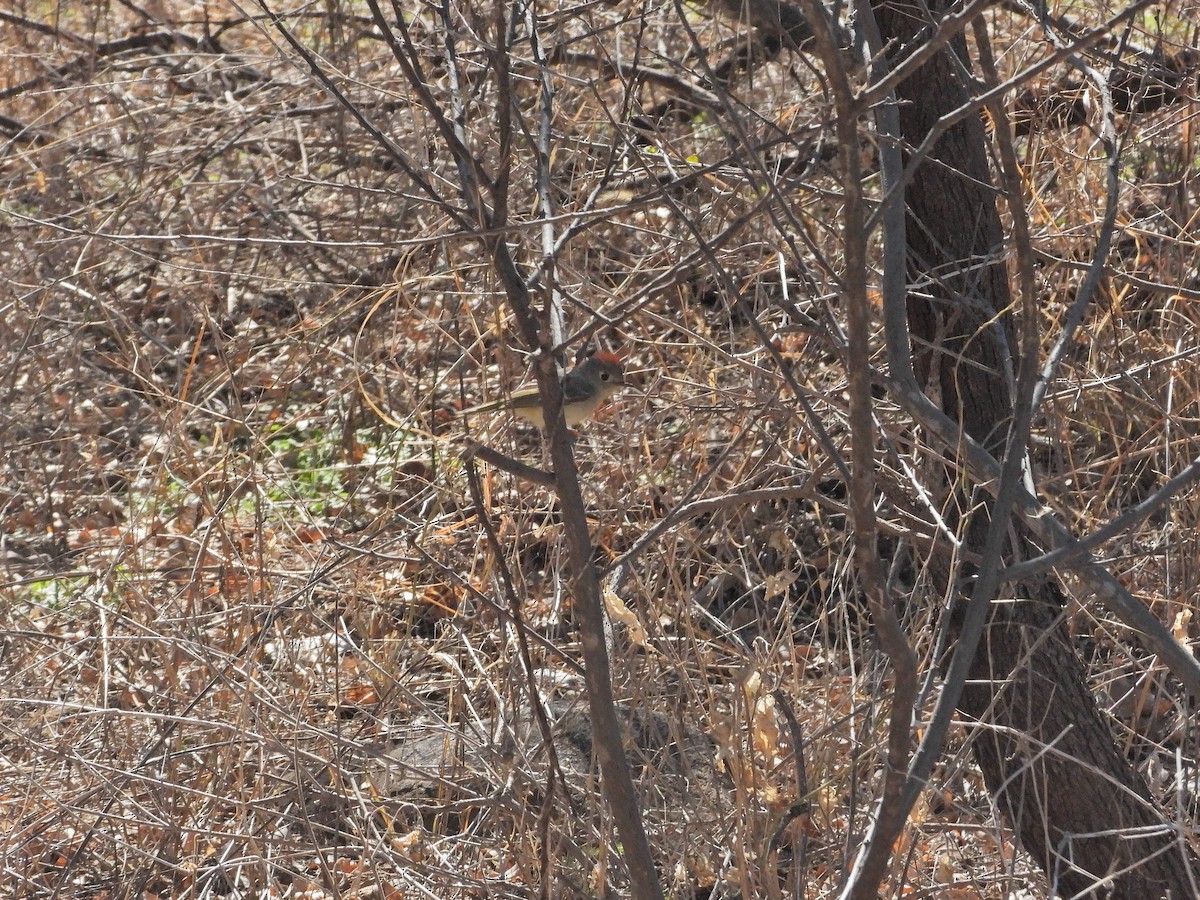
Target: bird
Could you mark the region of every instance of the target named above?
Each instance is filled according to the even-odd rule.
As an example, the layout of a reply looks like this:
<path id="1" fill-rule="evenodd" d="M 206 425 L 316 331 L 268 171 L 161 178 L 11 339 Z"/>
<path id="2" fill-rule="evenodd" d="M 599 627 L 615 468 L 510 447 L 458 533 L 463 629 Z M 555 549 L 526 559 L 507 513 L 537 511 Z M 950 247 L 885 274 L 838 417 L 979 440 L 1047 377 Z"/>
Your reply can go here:
<path id="1" fill-rule="evenodd" d="M 563 412 L 567 425 L 572 428 L 592 416 L 600 406 L 627 384 L 622 360 L 615 353 L 602 350 L 593 353 L 564 375 L 560 383 L 563 396 Z M 538 387 L 532 386 L 518 389 L 508 396 L 463 410 L 459 415 L 463 417 L 503 410 L 507 410 L 541 428 L 545 429 L 545 416 Z"/>

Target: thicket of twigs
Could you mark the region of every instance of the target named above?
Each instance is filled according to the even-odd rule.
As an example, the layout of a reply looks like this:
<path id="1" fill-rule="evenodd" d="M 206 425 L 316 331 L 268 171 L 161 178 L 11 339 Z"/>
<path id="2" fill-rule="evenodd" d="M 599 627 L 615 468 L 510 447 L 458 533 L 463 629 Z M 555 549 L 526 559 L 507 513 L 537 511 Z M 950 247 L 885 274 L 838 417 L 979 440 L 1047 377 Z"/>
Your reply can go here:
<path id="1" fill-rule="evenodd" d="M 480 240 L 454 221 L 459 181 L 436 124 L 402 76 L 365 7 L 331 4 L 262 9 L 222 3 L 17 4 L 0 28 L 4 151 L 0 161 L 0 567 L 4 638 L 0 669 L 0 879 L 15 896 L 535 896 L 548 874 L 564 896 L 621 889 L 611 830 L 587 761 L 552 773 L 534 723 L 533 688 L 558 716 L 580 698 L 577 637 L 554 496 L 480 465 L 486 508 L 470 500 L 459 409 L 519 384 L 529 367 Z M 711 103 L 712 67 L 739 52 L 762 54 L 735 19 L 697 8 L 612 4 L 538 8 L 539 68 L 523 11 L 513 16 L 516 111 L 508 241 L 528 273 L 542 266 L 544 209 L 556 210 L 555 238 L 574 230 L 534 295 L 564 297 L 566 335 L 625 353 L 637 385 L 580 431 L 576 445 L 599 563 L 613 565 L 663 519 L 700 500 L 638 553 L 613 614 L 617 696 L 698 750 L 686 766 L 641 757 L 638 779 L 664 881 L 677 896 L 830 896 L 874 802 L 889 689 L 852 568 L 841 475 L 819 432 L 843 452 L 846 416 L 837 290 L 839 190 L 828 165 L 827 98 L 801 55 L 784 52 L 733 79 L 726 99 Z M 1035 452 L 1044 492 L 1081 534 L 1103 524 L 1197 455 L 1197 210 L 1193 100 L 1128 120 L 1113 266 L 1039 425 Z M 1042 896 L 1042 884 L 991 812 L 960 735 L 897 853 L 890 896 Z M 1195 737 L 1157 667 L 1084 597 L 1072 621 L 1120 737 L 1170 807 L 1190 820 Z M 1085 125 L 1021 139 L 1050 346 L 1094 248 L 1105 195 L 1103 162 Z M 933 459 L 899 413 L 880 400 L 881 517 L 910 636 L 929 672 L 941 652 L 938 598 L 921 591 L 930 499 L 912 487 Z M 432 92 L 488 167 L 500 167 L 489 4 L 450 8 L 457 57 L 450 66 L 440 7 L 404 10 Z M 1193 490 L 1104 549 L 1126 584 L 1186 640 L 1192 639 L 1198 504 Z M 1047 53 L 1028 18 L 991 11 L 1010 74 Z M 471 422 L 473 436 L 528 463 L 543 463 L 537 435 L 498 417 Z M 1132 36 L 1172 52 L 1192 41 L 1186 10 L 1167 3 Z M 312 76 L 312 64 L 414 164 L 438 201 Z M 555 89 L 548 185 L 535 179 L 542 71 Z M 446 757 L 403 757 L 381 775 L 394 743 L 441 734 Z M 771 167 L 730 155 L 733 120 Z"/>

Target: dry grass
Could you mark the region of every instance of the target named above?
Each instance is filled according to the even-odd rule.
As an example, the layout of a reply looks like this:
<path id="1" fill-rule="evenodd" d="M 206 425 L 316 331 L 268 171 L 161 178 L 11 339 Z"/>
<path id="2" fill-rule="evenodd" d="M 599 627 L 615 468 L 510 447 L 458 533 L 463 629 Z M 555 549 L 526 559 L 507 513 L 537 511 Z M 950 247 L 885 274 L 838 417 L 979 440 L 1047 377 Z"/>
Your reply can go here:
<path id="1" fill-rule="evenodd" d="M 547 802 L 545 758 L 502 750 L 504 733 L 526 734 L 532 684 L 549 700 L 580 700 L 572 611 L 553 496 L 483 473 L 502 556 L 492 554 L 467 490 L 455 409 L 518 383 L 527 367 L 485 255 L 315 83 L 274 32 L 223 5 L 168 3 L 171 29 L 122 7 L 56 8 L 26 3 L 16 13 L 59 32 L 10 23 L 1 34 L 6 114 L 31 127 L 0 156 L 0 311 L 0 589 L 4 634 L 0 671 L 0 880 L 17 896 L 534 896 L 544 855 L 566 896 L 621 885 L 594 776 L 575 771 Z M 607 177 L 584 228 L 557 258 L 554 285 L 568 297 L 568 334 L 608 317 L 596 340 L 626 350 L 640 385 L 583 430 L 576 445 L 600 563 L 609 565 L 681 502 L 728 498 L 670 528 L 636 563 L 626 594 L 637 626 L 618 627 L 615 667 L 619 698 L 710 737 L 722 788 L 716 800 L 647 767 L 640 781 L 665 879 L 674 896 L 831 896 L 876 795 L 889 681 L 857 592 L 836 469 L 778 369 L 785 362 L 841 452 L 846 391 L 837 337 L 837 183 L 818 160 L 786 188 L 787 204 L 766 204 L 768 172 L 744 166 L 712 112 L 664 121 L 651 146 L 628 127 L 625 106 L 666 100 L 663 86 L 629 84 L 586 55 L 639 46 L 652 68 L 693 80 L 703 68 L 673 12 L 618 6 L 543 9 L 545 40 L 575 53 L 556 65 L 555 203 L 575 213 Z M 1189 105 L 1138 122 L 1128 160 L 1116 273 L 1071 355 L 1042 427 L 1044 489 L 1081 533 L 1095 528 L 1197 455 L 1195 151 Z M 1040 879 L 1012 849 L 965 754 L 949 757 L 899 852 L 892 896 L 1041 897 Z M 1195 737 L 1160 668 L 1083 597 L 1073 620 L 1123 740 L 1171 806 L 1190 822 Z M 327 5 L 288 20 L 355 102 L 454 204 L 454 167 L 368 22 Z M 1040 137 L 1025 147 L 1038 249 L 1044 251 L 1042 326 L 1050 343 L 1094 244 L 1103 170 L 1085 132 Z M 882 402 L 885 544 L 907 603 L 905 624 L 928 665 L 938 651 L 937 601 L 926 598 L 921 550 L 929 516 L 906 471 L 921 473 L 931 457 Z M 1192 639 L 1198 503 L 1194 492 L 1108 550 L 1123 578 L 1186 639 Z M 734 85 L 745 131 L 761 140 L 821 133 L 826 110 L 813 77 L 788 55 Z M 391 796 L 369 774 L 387 747 L 416 733 L 472 734 L 492 771 L 453 784 L 426 776 L 415 795 Z M 460 11 L 462 70 L 473 75 L 466 139 L 496 168 L 494 94 L 468 8 Z M 510 239 L 525 266 L 541 260 L 530 146 L 516 140 Z M 435 13 L 425 8 L 413 23 L 439 100 L 449 96 Z M 500 421 L 482 423 L 492 446 L 537 462 L 538 440 Z M 699 43 L 715 55 L 738 29 L 691 10 Z M 629 205 L 659 178 L 697 165 L 714 166 L 667 194 Z M 520 108 L 535 123 L 535 67 L 522 61 Z M 140 34 L 162 38 L 94 57 L 86 47 Z M 739 493 L 767 487 L 792 489 L 788 498 L 739 500 Z M 521 650 L 507 579 L 531 647 Z"/>

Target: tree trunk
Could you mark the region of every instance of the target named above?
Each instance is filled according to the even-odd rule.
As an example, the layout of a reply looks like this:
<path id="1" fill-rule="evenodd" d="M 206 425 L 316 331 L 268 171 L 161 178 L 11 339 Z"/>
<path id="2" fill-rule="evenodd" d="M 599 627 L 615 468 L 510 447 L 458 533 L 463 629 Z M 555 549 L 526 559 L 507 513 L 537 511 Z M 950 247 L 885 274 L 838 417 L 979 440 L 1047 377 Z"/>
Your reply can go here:
<path id="1" fill-rule="evenodd" d="M 1052 582 L 1022 586 L 1018 596 L 996 604 L 959 710 L 982 725 L 973 745 L 988 786 L 1027 851 L 1042 865 L 1056 890 L 1069 895 L 1084 893 L 1124 898 L 1191 897 L 1195 890 L 1188 873 L 1195 860 L 1150 799 L 1146 784 L 1119 751 L 1108 724 L 1088 688 L 1083 667 L 1061 621 L 1062 596 Z M 910 282 L 921 286 L 909 295 L 909 323 L 916 340 L 917 372 L 931 396 L 975 438 L 998 454 L 1002 447 L 1012 404 L 1013 332 L 1007 311 L 1010 300 L 1001 226 L 985 152 L 985 135 L 980 115 L 970 116 L 947 132 L 907 189 Z M 967 102 L 973 89 L 962 77 L 970 62 L 961 36 L 899 87 L 902 134 L 907 147 L 919 146 L 939 118 Z M 876 2 L 876 14 L 885 40 L 900 56 L 931 31 L 918 3 Z M 976 514 L 965 531 L 968 548 L 978 552 L 987 529 L 986 516 Z M 1017 554 L 1027 555 L 1029 539 L 1016 527 Z M 934 11 L 945 8 L 944 0 L 929 0 Z"/>

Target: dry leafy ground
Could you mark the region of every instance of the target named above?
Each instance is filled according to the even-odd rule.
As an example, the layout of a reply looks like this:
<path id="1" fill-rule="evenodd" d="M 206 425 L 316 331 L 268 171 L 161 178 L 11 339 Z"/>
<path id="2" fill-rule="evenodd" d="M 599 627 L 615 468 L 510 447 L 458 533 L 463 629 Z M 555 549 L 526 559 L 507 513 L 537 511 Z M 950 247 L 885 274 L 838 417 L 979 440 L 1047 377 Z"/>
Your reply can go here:
<path id="1" fill-rule="evenodd" d="M 563 716 L 582 696 L 571 600 L 559 578 L 565 555 L 552 495 L 481 467 L 498 557 L 470 497 L 454 408 L 504 390 L 526 375 L 517 337 L 479 241 L 461 235 L 315 82 L 270 28 L 218 3 L 78 8 L 25 3 L 0 28 L 0 73 L 8 121 L 0 174 L 0 448 L 0 589 L 4 634 L 0 670 L 0 882 L 7 897 L 535 896 L 546 865 L 564 896 L 622 889 L 606 847 L 614 841 L 585 755 L 552 781 L 531 724 L 530 684 Z M 623 103 L 666 98 L 651 82 L 634 89 L 596 62 L 620 35 L 681 78 L 698 65 L 673 15 L 615 6 L 548 15 L 547 42 L 578 35 L 559 61 L 556 204 L 578 210 L 608 165 L 617 189 L 558 259 L 558 287 L 618 323 L 596 339 L 627 352 L 639 385 L 582 432 L 576 444 L 600 562 L 608 566 L 681 503 L 724 497 L 667 529 L 635 563 L 614 645 L 617 696 L 695 750 L 681 771 L 654 759 L 638 775 L 664 877 L 674 896 L 831 896 L 876 794 L 888 683 L 856 591 L 836 470 L 779 373 L 787 365 L 840 448 L 845 384 L 836 332 L 837 185 L 810 142 L 804 175 L 788 184 L 789 242 L 756 209 L 763 194 L 734 166 L 712 117 L 665 120 L 653 147 L 624 125 Z M 1101 524 L 1198 454 L 1196 149 L 1189 106 L 1142 118 L 1129 133 L 1115 266 L 1054 394 L 1038 444 L 1045 491 L 1082 532 Z M 1040 897 L 1045 887 L 993 816 L 960 734 L 900 847 L 888 896 Z M 1072 622 L 1120 738 L 1182 821 L 1193 821 L 1195 735 L 1157 665 L 1083 597 Z M 1105 190 L 1092 134 L 1082 129 L 1023 142 L 1045 296 L 1041 321 L 1049 342 L 1089 260 Z M 332 15 L 332 5 L 288 21 L 354 101 L 452 197 L 453 169 L 366 16 Z M 1197 497 L 1194 492 L 1106 549 L 1125 582 L 1186 640 L 1194 639 Z M 930 460 L 898 415 L 881 401 L 885 538 L 910 635 L 927 665 L 940 649 L 937 609 L 904 535 L 928 518 L 909 476 Z M 768 121 L 815 140 L 826 112 L 807 71 L 787 54 L 733 89 Z M 476 423 L 496 448 L 538 462 L 537 438 L 498 419 Z M 482 71 L 467 123 L 475 147 L 495 146 Z M 439 93 L 446 87 L 430 10 L 414 23 Z M 1041 49 L 1020 43 L 1022 20 L 996 13 L 1012 69 Z M 623 201 L 698 164 L 716 166 L 664 196 L 624 207 Z M 696 12 L 692 27 L 713 52 L 738 32 L 733 23 Z M 537 219 L 529 169 L 517 166 L 512 215 Z M 537 227 L 511 236 L 527 265 L 540 258 Z M 424 744 L 432 735 L 463 764 L 448 767 Z M 583 306 L 568 306 L 568 331 L 592 324 Z M 385 753 L 402 740 L 411 748 L 385 776 Z M 692 259 L 700 238 L 715 244 L 712 259 Z M 716 272 L 745 294 L 736 305 Z"/>

